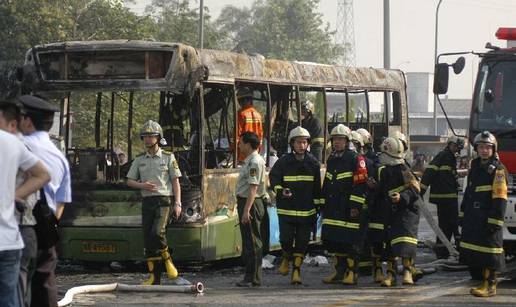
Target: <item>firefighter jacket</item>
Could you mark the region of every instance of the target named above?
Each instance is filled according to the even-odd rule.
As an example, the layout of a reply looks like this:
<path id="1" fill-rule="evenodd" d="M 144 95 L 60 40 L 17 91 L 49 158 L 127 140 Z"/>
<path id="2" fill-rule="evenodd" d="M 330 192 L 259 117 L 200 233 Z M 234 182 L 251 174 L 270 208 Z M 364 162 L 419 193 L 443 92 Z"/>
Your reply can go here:
<path id="1" fill-rule="evenodd" d="M 269 177 L 270 183 L 276 193 L 276 201 L 277 211 L 280 221 L 308 223 L 314 223 L 316 220 L 317 212 L 319 208 L 321 193 L 321 186 L 320 165 L 314 156 L 307 152 L 302 161 L 296 159 L 294 153 L 289 153 L 282 156 L 274 165 L 270 172 Z M 283 197 L 283 189 L 289 188 L 292 194 L 289 198 Z"/>
<path id="2" fill-rule="evenodd" d="M 324 134 L 323 125 L 322 125 L 320 120 L 316 118 L 312 115 L 308 116 L 302 120 L 301 125 L 304 128 L 310 133 L 312 146 L 316 145 L 317 146 L 323 146 L 324 142 Z"/>
<path id="3" fill-rule="evenodd" d="M 363 219 L 364 210 L 366 206 L 367 172 L 366 163 L 364 157 L 351 150 L 346 150 L 342 152 L 333 152 L 328 159 L 326 172 L 323 185 L 323 191 L 322 212 L 323 216 L 322 225 L 322 237 L 323 241 L 342 243 L 348 244 L 354 247 L 354 249 L 360 249 L 363 243 L 365 233 Z"/>
<path id="4" fill-rule="evenodd" d="M 257 134 L 261 142 L 263 139 L 263 134 L 262 117 L 260 113 L 251 105 L 246 107 L 239 110 L 237 116 L 238 123 L 237 130 L 237 135 L 239 139 L 243 132 L 249 131 L 253 132 Z M 245 157 L 241 154 L 243 153 L 238 152 L 238 161 L 244 161 Z"/>
<path id="5" fill-rule="evenodd" d="M 438 153 L 436 157 L 431 161 L 424 171 L 421 183 L 421 187 L 424 191 L 430 186 L 430 193 L 429 198 L 430 202 L 438 204 L 444 200 L 457 200 L 457 188 L 458 190 L 456 163 L 457 165 L 456 156 L 447 148 Z"/>
<path id="6" fill-rule="evenodd" d="M 461 216 L 463 212 L 462 233 L 462 239 L 460 243 L 460 260 L 476 267 L 484 267 L 500 270 L 505 266 L 504 259 L 502 229 L 507 199 L 507 180 L 506 170 L 502 163 L 498 160 L 494 159 L 484 164 L 480 164 L 480 157 L 472 161 L 465 193 L 461 206 Z"/>
<path id="7" fill-rule="evenodd" d="M 385 210 L 384 201 L 378 188 L 379 186 L 379 172 L 386 166 L 380 166 L 376 153 L 369 151 L 366 154 L 366 161 L 368 172 L 369 181 L 368 184 L 366 201 L 368 208 L 368 242 L 372 244 L 383 242 L 384 218 L 386 215 L 384 211 Z"/>
<path id="8" fill-rule="evenodd" d="M 384 224 L 386 233 L 387 243 L 390 244 L 393 257 L 415 257 L 417 246 L 417 239 L 419 219 L 419 209 L 421 205 L 421 199 L 419 195 L 419 184 L 416 178 L 405 164 L 399 164 L 397 165 L 387 165 L 381 168 L 379 175 L 379 188 L 381 196 L 384 202 Z M 389 196 L 396 192 L 400 194 L 400 201 L 394 204 Z"/>

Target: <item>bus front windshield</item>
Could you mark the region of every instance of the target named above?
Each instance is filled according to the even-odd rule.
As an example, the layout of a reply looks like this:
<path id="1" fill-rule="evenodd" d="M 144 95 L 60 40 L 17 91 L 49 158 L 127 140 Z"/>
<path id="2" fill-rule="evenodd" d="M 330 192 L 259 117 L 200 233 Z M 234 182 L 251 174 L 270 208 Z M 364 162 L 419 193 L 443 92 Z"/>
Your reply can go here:
<path id="1" fill-rule="evenodd" d="M 474 98 L 474 102 L 472 123 L 472 127 L 479 130 L 509 130 L 516 129 L 516 61 L 486 61 L 480 68 Z"/>

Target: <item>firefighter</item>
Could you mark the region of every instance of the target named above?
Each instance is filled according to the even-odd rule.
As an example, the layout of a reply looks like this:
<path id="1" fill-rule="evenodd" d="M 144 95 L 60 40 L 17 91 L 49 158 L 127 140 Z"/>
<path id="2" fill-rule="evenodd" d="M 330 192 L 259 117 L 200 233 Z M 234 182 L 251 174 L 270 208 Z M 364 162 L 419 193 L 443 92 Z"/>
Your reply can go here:
<path id="1" fill-rule="evenodd" d="M 381 197 L 377 196 L 378 192 L 377 190 L 378 172 L 380 168 L 378 155 L 374 150 L 370 133 L 363 128 L 355 130 L 361 135 L 364 142 L 363 152 L 366 159 L 366 163 L 368 171 L 368 186 L 367 190 L 368 218 L 368 226 L 365 247 L 368 249 L 367 252 L 371 258 L 373 280 L 377 283 L 382 283 L 384 276 L 382 266 L 382 257 L 384 249 L 384 215 L 385 217 L 383 202 Z"/>
<path id="2" fill-rule="evenodd" d="M 403 284 L 409 285 L 414 283 L 413 274 L 415 270 L 414 265 L 414 259 L 416 254 L 417 242 L 417 235 L 419 220 L 420 193 L 419 182 L 407 166 L 404 159 L 405 147 L 401 141 L 395 137 L 388 137 L 382 143 L 381 148 L 380 163 L 385 166 L 380 172 L 379 177 L 379 189 L 382 198 L 385 201 L 384 206 L 391 210 L 385 210 L 388 214 L 385 221 L 386 241 L 386 248 L 385 252 L 388 262 L 386 276 L 380 285 L 390 287 L 396 284 L 396 277 L 397 259 L 401 257 L 403 266 Z"/>
<path id="3" fill-rule="evenodd" d="M 460 260 L 472 268 L 481 268 L 483 280 L 479 286 L 470 290 L 471 295 L 482 297 L 488 297 L 496 295 L 496 271 L 502 270 L 505 266 L 502 231 L 503 221 L 506 208 L 507 196 L 507 172 L 505 167 L 499 160 L 497 154 L 497 140 L 491 132 L 485 131 L 476 135 L 474 139 L 474 148 L 479 156 L 471 162 L 471 168 L 468 174 L 468 181 L 463 200 L 461 204 L 461 210 L 464 214 L 462 225 L 462 236 L 460 244 Z"/>
<path id="4" fill-rule="evenodd" d="M 320 200 L 321 183 L 320 172 L 320 164 L 314 156 L 307 151 L 310 141 L 310 133 L 305 129 L 299 126 L 290 131 L 289 140 L 292 152 L 284 155 L 275 163 L 269 175 L 270 183 L 277 195 L 277 210 L 279 219 L 280 241 L 283 252 L 282 262 L 279 268 L 279 273 L 286 276 L 289 272 L 289 262 L 293 257 L 293 270 L 291 278 L 291 284 L 301 284 L 300 270 L 308 245 L 310 237 L 316 218 Z"/>
<path id="5" fill-rule="evenodd" d="M 335 272 L 323 279 L 323 283 L 342 283 L 346 285 L 353 285 L 357 283 L 358 277 L 358 260 L 363 242 L 363 229 L 361 223 L 364 210 L 367 178 L 367 172 L 365 160 L 355 152 L 349 149 L 350 136 L 351 132 L 349 128 L 339 123 L 331 132 L 332 153 L 328 159 L 326 172 L 323 187 L 323 201 L 322 240 L 327 250 L 335 255 Z"/>
<path id="6" fill-rule="evenodd" d="M 421 181 L 421 197 L 425 194 L 426 190 L 430 187 L 429 201 L 437 206 L 438 223 L 440 228 L 449 240 L 454 236 L 456 244 L 459 240 L 458 223 L 458 191 L 459 185 L 457 181 L 458 177 L 457 170 L 457 162 L 456 158 L 462 149 L 464 144 L 463 140 L 457 137 L 449 137 L 446 148 L 439 152 L 426 168 Z M 448 258 L 449 254 L 441 241 L 437 238 L 434 250 L 438 258 Z"/>
<path id="7" fill-rule="evenodd" d="M 307 129 L 311 136 L 310 151 L 316 158 L 320 162 L 322 162 L 322 155 L 324 144 L 324 132 L 323 125 L 319 119 L 314 116 L 315 108 L 313 102 L 307 100 L 301 104 L 301 114 L 303 118 L 301 122 L 301 126 L 306 129 Z"/>
<path id="8" fill-rule="evenodd" d="M 150 275 L 142 284 L 147 285 L 161 285 L 161 275 L 164 265 L 169 278 L 177 278 L 178 272 L 172 261 L 166 237 L 166 229 L 171 215 L 179 219 L 181 212 L 181 191 L 179 181 L 181 173 L 173 153 L 162 150 L 159 145 L 166 145 L 161 126 L 156 121 L 148 120 L 141 128 L 140 136 L 144 143 L 147 151 L 139 155 L 135 158 L 127 175 L 127 185 L 133 188 L 140 189 L 142 194 L 142 224 L 144 240 L 144 250 Z M 171 203 L 173 198 L 175 204 Z"/>
<path id="9" fill-rule="evenodd" d="M 253 90 L 248 87 L 242 87 L 237 90 L 237 98 L 240 108 L 237 113 L 237 119 L 238 123 L 237 128 L 237 140 L 239 140 L 242 133 L 247 131 L 254 132 L 259 138 L 261 144 L 263 140 L 263 132 L 262 117 L 260 113 L 254 108 L 253 103 Z M 239 163 L 243 163 L 245 158 L 244 154 L 239 151 L 237 157 Z"/>

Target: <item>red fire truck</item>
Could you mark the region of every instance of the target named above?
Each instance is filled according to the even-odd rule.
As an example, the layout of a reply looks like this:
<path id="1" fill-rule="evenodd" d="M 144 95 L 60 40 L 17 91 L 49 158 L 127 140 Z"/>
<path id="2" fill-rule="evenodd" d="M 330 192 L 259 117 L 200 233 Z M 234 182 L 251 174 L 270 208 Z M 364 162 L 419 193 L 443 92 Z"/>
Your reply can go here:
<path id="1" fill-rule="evenodd" d="M 498 39 L 507 41 L 507 47 L 494 46 L 490 42 L 485 45 L 487 52 L 461 52 L 440 54 L 437 59 L 434 78 L 434 92 L 437 96 L 446 93 L 448 89 L 449 67 L 457 74 L 461 72 L 465 64 L 465 59 L 462 55 L 470 54 L 480 57 L 480 62 L 472 99 L 468 137 L 471 143 L 476 134 L 482 131 L 488 130 L 496 136 L 498 143 L 498 153 L 501 160 L 508 170 L 508 182 L 509 196 L 504 224 L 504 249 L 507 255 L 516 255 L 516 139 L 516 28 L 499 28 L 495 35 Z M 455 63 L 451 64 L 440 62 L 441 57 L 460 56 Z"/>

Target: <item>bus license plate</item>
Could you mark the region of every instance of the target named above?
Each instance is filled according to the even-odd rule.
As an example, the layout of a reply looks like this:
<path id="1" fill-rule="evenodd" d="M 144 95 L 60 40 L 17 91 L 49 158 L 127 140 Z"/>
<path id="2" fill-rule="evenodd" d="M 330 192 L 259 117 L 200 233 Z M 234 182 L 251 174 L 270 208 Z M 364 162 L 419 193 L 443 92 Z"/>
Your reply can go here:
<path id="1" fill-rule="evenodd" d="M 93 241 L 83 241 L 82 244 L 82 252 L 85 253 L 96 253 L 109 254 L 113 254 L 117 252 L 116 244 L 111 242 Z"/>

